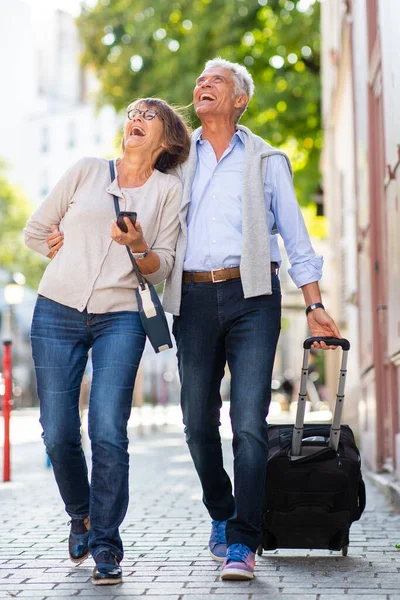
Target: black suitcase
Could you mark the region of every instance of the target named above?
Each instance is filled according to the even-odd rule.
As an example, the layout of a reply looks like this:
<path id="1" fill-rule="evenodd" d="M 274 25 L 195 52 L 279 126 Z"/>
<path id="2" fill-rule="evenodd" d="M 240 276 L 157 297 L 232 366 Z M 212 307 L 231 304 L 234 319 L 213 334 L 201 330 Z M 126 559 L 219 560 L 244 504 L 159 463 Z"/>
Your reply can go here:
<path id="1" fill-rule="evenodd" d="M 355 442 L 353 433 L 348 425 L 340 425 L 343 405 L 349 343 L 346 339 L 322 338 L 308 338 L 304 343 L 304 354 L 296 419 L 295 425 L 272 425 L 268 426 L 269 438 L 269 452 L 266 487 L 263 505 L 262 528 L 262 540 L 257 552 L 261 557 L 263 549 L 272 550 L 279 548 L 325 549 L 342 551 L 343 556 L 347 555 L 349 540 L 349 530 L 352 522 L 359 519 L 365 507 L 365 486 L 362 478 L 360 454 Z M 304 424 L 309 353 L 312 343 L 320 340 L 342 347 L 342 359 L 336 403 L 332 425 L 320 424 Z"/>

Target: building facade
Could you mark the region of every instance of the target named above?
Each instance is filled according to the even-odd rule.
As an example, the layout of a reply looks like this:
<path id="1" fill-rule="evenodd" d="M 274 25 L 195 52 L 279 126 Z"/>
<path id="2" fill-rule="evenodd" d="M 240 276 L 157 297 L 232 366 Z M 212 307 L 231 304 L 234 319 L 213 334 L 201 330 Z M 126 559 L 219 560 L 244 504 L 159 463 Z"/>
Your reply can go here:
<path id="1" fill-rule="evenodd" d="M 39 204 L 70 165 L 85 155 L 103 156 L 112 154 L 117 127 L 117 120 L 114 110 L 107 106 L 97 111 L 95 100 L 97 82 L 88 69 L 83 70 L 80 64 L 81 49 L 73 14 L 56 8 L 53 2 L 33 2 L 29 0 L 3 0 L 0 4 L 0 37 L 1 41 L 0 70 L 3 90 L 0 100 L 0 156 L 8 165 L 7 176 L 22 188 L 30 201 L 35 205 Z"/>
<path id="2" fill-rule="evenodd" d="M 399 202 L 400 156 L 400 67 L 398 60 L 400 45 L 400 13 L 397 0 L 325 0 L 321 6 L 323 117 L 326 135 L 322 163 L 324 178 L 324 201 L 330 226 L 331 266 L 338 284 L 332 289 L 333 315 L 341 325 L 342 332 L 352 343 L 351 379 L 353 383 L 350 401 L 358 410 L 358 430 L 364 458 L 369 468 L 375 471 L 391 473 L 394 478 L 400 478 L 400 210 Z"/>

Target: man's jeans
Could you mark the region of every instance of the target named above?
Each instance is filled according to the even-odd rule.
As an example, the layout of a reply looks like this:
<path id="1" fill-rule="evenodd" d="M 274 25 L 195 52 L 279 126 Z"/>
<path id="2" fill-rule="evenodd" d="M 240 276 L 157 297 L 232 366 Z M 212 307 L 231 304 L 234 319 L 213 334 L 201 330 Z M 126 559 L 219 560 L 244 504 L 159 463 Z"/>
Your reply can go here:
<path id="1" fill-rule="evenodd" d="M 128 476 L 129 464 L 127 424 L 130 415 L 134 383 L 145 342 L 145 335 L 137 312 L 125 311 L 100 314 L 88 314 L 39 296 L 35 308 L 32 325 L 31 339 L 40 403 L 40 417 L 45 445 L 67 513 L 74 518 L 84 518 L 90 514 L 91 524 L 89 547 L 94 557 L 103 550 L 111 550 L 120 561 L 123 556 L 123 548 L 118 529 L 125 516 L 129 501 Z M 90 348 L 92 348 L 93 375 L 89 405 L 89 430 L 92 452 L 91 486 L 89 487 L 87 466 L 81 444 L 79 406 L 80 388 Z"/>
<path id="2" fill-rule="evenodd" d="M 213 520 L 229 520 L 226 528 L 227 544 L 240 543 L 247 545 L 254 552 L 260 543 L 260 525 L 268 455 L 267 424 L 266 419 L 270 403 L 272 369 L 280 330 L 281 300 L 279 277 L 273 273 L 272 278 L 273 294 L 244 299 L 241 280 L 233 280 L 217 283 L 192 283 L 183 285 L 180 317 L 175 317 L 173 330 L 177 341 L 179 370 L 182 387 L 181 400 L 187 442 L 203 488 L 203 501 Z M 228 475 L 224 469 L 220 434 L 219 430 L 221 401 L 220 386 L 227 361 L 231 376 L 230 412 L 233 436 L 235 498 L 232 494 L 232 486 Z M 231 518 L 236 509 L 236 518 Z"/>

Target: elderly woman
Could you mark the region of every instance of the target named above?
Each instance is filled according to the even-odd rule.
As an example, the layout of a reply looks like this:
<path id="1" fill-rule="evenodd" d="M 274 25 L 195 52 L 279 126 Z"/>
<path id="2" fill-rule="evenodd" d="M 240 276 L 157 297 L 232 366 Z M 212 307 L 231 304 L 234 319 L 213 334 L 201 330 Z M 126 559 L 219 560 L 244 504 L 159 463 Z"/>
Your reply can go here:
<path id="1" fill-rule="evenodd" d="M 116 176 L 111 182 L 108 160 L 100 158 L 83 158 L 70 168 L 29 220 L 24 231 L 26 246 L 52 258 L 39 285 L 39 293 L 33 316 L 31 339 L 40 403 L 40 418 L 46 448 L 66 511 L 70 517 L 69 553 L 72 561 L 81 561 L 91 553 L 96 563 L 92 580 L 94 584 L 114 584 L 122 581 L 121 562 L 124 550 L 118 529 L 127 511 L 129 464 L 127 424 L 130 415 L 133 388 L 146 337 L 140 321 L 134 290 L 138 284 L 125 245 L 130 248 L 142 273 L 149 282 L 155 284 L 165 279 L 172 269 L 179 226 L 178 214 L 181 198 L 181 184 L 177 177 L 164 172 L 186 161 L 190 147 L 189 133 L 182 119 L 170 106 L 160 99 L 150 98 L 140 100 L 129 106 L 122 144 L 123 157 L 114 161 Z M 81 444 L 79 408 L 80 388 L 90 348 L 92 350 L 93 376 L 89 404 L 89 433 L 92 451 L 91 485 Z M 113 195 L 118 197 L 120 210 L 137 212 L 136 224 L 125 216 L 126 233 L 116 224 Z M 52 249 L 49 255 L 48 238 Z"/>

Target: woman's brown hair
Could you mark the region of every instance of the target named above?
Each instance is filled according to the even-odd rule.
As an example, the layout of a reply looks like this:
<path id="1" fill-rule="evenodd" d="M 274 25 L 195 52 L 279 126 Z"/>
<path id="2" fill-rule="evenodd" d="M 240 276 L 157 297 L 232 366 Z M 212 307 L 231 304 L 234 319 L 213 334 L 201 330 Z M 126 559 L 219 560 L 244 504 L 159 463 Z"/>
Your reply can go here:
<path id="1" fill-rule="evenodd" d="M 158 157 L 154 166 L 159 171 L 164 172 L 185 162 L 188 158 L 190 147 L 190 128 L 185 117 L 178 113 L 181 109 L 174 109 L 162 99 L 149 97 L 151 98 L 141 98 L 131 103 L 128 107 L 128 111 L 142 104 L 149 108 L 154 108 L 158 111 L 163 123 L 164 136 L 167 147 Z M 124 151 L 124 139 L 122 139 L 122 148 Z"/>

